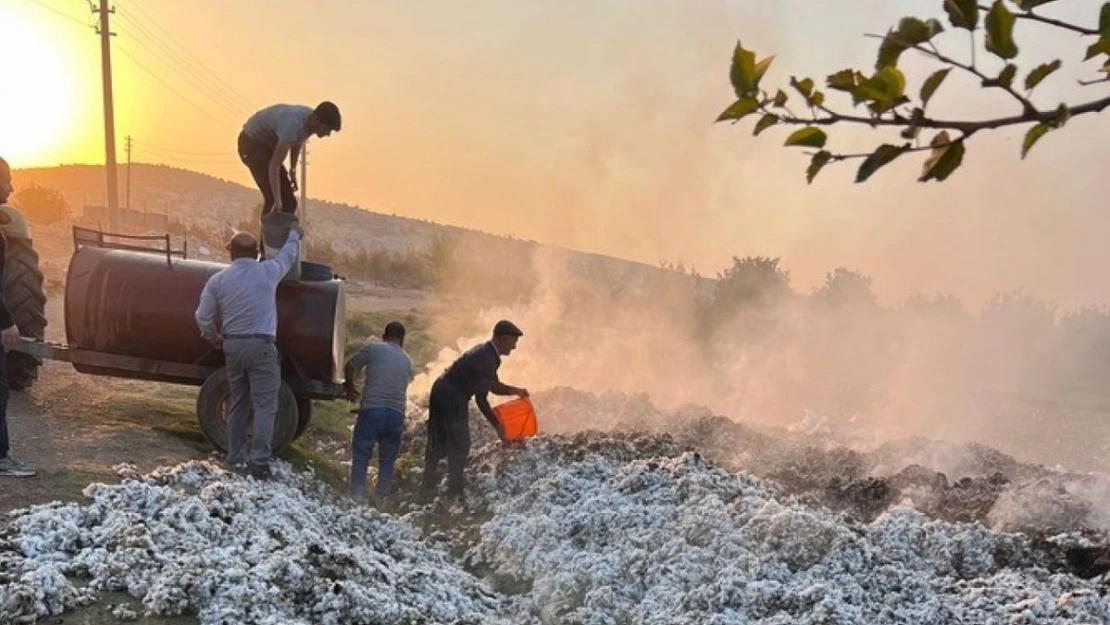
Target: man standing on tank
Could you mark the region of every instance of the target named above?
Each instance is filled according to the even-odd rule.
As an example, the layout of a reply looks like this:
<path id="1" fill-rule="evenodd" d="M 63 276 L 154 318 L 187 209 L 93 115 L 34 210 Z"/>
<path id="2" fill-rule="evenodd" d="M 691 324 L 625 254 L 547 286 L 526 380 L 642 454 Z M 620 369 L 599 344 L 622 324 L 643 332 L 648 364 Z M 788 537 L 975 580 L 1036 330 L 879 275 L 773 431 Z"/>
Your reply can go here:
<path id="1" fill-rule="evenodd" d="M 284 104 L 275 104 L 253 114 L 244 124 L 238 138 L 238 152 L 242 162 L 247 166 L 263 196 L 262 215 L 272 212 L 295 213 L 297 206 L 295 192 L 297 188 L 296 167 L 304 142 L 313 135 L 323 138 L 341 129 L 341 117 L 338 107 L 330 101 L 324 101 L 314 109 L 307 106 Z M 289 169 L 284 168 L 283 161 L 289 154 Z"/>
<path id="2" fill-rule="evenodd" d="M 295 225 L 277 256 L 259 262 L 259 243 L 251 233 L 241 232 L 233 236 L 227 247 L 232 264 L 211 277 L 204 286 L 195 316 L 202 337 L 223 350 L 230 392 L 227 414 L 227 464 L 234 469 L 246 467 L 251 475 L 261 479 L 270 477 L 271 448 L 281 382 L 280 357 L 275 344 L 277 328 L 276 292 L 279 283 L 298 258 L 301 229 Z M 252 439 L 249 451 L 246 442 L 246 423 L 251 405 L 254 410 Z"/>

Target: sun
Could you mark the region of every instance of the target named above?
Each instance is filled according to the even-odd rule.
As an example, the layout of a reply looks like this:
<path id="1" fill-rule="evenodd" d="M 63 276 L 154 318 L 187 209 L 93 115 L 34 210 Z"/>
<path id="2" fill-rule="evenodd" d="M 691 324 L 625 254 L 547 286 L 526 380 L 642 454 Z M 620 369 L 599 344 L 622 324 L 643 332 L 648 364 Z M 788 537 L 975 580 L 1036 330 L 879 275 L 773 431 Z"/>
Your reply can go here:
<path id="1" fill-rule="evenodd" d="M 4 58 L 0 64 L 0 155 L 17 167 L 40 163 L 47 156 L 59 152 L 75 122 L 77 82 L 75 68 L 67 64 L 61 42 L 53 41 L 34 18 L 9 7 L 0 9 L 0 54 Z"/>

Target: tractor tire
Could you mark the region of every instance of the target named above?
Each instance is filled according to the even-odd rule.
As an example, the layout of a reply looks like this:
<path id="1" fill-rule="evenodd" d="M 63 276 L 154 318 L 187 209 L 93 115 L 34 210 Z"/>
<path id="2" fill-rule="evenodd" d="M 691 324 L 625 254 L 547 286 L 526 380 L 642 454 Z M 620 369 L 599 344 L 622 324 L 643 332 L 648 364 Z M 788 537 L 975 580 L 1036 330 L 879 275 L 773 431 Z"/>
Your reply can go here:
<path id="1" fill-rule="evenodd" d="M 47 322 L 45 313 L 46 297 L 44 286 L 44 277 L 39 265 L 39 256 L 29 239 L 13 237 L 7 239 L 7 251 L 4 268 L 3 282 L 3 294 L 4 300 L 22 336 L 44 341 Z M 24 390 L 30 387 L 37 378 L 42 361 L 38 358 L 21 352 L 7 351 L 6 356 L 8 387 L 12 390 Z"/>
<path id="2" fill-rule="evenodd" d="M 312 401 L 309 397 L 296 397 L 298 412 L 298 424 L 294 439 L 299 439 L 307 429 L 311 421 L 312 409 Z"/>
<path id="3" fill-rule="evenodd" d="M 227 453 L 226 412 L 230 396 L 230 387 L 225 368 L 221 368 L 209 376 L 201 387 L 197 399 L 197 414 L 201 429 L 208 440 L 222 453 Z M 277 455 L 289 446 L 295 438 L 299 424 L 298 413 L 298 401 L 289 385 L 283 379 L 279 389 L 278 407 L 271 444 L 272 454 Z M 251 409 L 248 419 L 247 432 L 248 442 L 252 435 L 253 409 Z"/>

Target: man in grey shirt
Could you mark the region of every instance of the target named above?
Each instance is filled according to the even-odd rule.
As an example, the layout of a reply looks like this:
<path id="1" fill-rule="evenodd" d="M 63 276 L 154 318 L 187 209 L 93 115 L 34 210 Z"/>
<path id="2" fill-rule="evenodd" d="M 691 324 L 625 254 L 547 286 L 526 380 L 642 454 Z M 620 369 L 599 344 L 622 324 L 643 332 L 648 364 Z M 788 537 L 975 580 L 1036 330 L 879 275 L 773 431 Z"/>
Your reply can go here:
<path id="1" fill-rule="evenodd" d="M 264 198 L 262 215 L 272 212 L 295 212 L 297 205 L 294 193 L 297 188 L 296 167 L 304 142 L 313 135 L 323 138 L 341 129 L 341 117 L 337 106 L 333 102 L 324 101 L 314 109 L 306 106 L 283 104 L 276 104 L 256 112 L 246 121 L 238 138 L 238 152 L 242 161 L 249 169 Z M 288 171 L 283 164 L 286 154 L 290 154 Z"/>
<path id="2" fill-rule="evenodd" d="M 391 491 L 395 463 L 398 456 L 403 432 L 407 398 L 407 387 L 413 375 L 413 362 L 403 348 L 406 330 L 400 322 L 392 321 L 385 326 L 381 342 L 368 343 L 348 360 L 345 369 L 346 390 L 351 400 L 357 396 L 353 381 L 359 370 L 365 367 L 365 381 L 358 417 L 352 437 L 352 462 L 349 495 L 355 502 L 361 502 L 365 493 L 368 467 L 375 443 L 378 445 L 379 471 L 373 499 L 376 505 L 381 506 Z"/>
<path id="3" fill-rule="evenodd" d="M 233 467 L 247 465 L 252 475 L 266 479 L 270 474 L 271 446 L 281 381 L 279 354 L 275 345 L 277 326 L 276 295 L 277 286 L 297 258 L 301 231 L 299 226 L 294 226 L 279 254 L 274 258 L 258 262 L 258 241 L 249 233 L 237 233 L 228 244 L 232 264 L 210 278 L 204 286 L 195 316 L 202 337 L 224 350 L 230 394 L 227 416 L 227 463 Z M 254 409 L 253 433 L 249 453 L 246 444 L 246 424 L 251 403 Z"/>

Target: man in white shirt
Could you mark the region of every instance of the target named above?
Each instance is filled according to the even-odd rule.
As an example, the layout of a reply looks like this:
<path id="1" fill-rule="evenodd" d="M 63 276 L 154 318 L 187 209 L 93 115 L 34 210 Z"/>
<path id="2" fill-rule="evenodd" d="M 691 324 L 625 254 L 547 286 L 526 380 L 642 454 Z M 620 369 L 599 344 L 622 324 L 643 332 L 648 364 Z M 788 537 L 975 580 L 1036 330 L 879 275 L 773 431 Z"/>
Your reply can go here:
<path id="1" fill-rule="evenodd" d="M 278 256 L 258 262 L 259 246 L 254 236 L 246 232 L 236 234 L 227 245 L 232 263 L 208 280 L 202 292 L 195 317 L 202 336 L 224 350 L 230 394 L 227 416 L 227 463 L 234 468 L 247 464 L 252 475 L 263 479 L 270 476 L 271 447 L 281 381 L 280 357 L 275 344 L 277 327 L 276 292 L 279 283 L 297 258 L 301 231 L 300 226 L 294 226 Z M 249 452 L 246 447 L 246 425 L 250 404 L 254 407 L 253 437 Z"/>
<path id="2" fill-rule="evenodd" d="M 326 101 L 321 103 L 314 109 L 306 106 L 283 104 L 276 104 L 258 111 L 246 121 L 238 138 L 238 152 L 242 161 L 249 169 L 264 198 L 262 215 L 272 212 L 296 212 L 297 202 L 294 193 L 297 189 L 296 166 L 304 143 L 310 136 L 325 137 L 341 129 L 341 117 L 338 107 L 332 102 Z M 282 165 L 287 153 L 290 157 L 288 170 Z"/>

